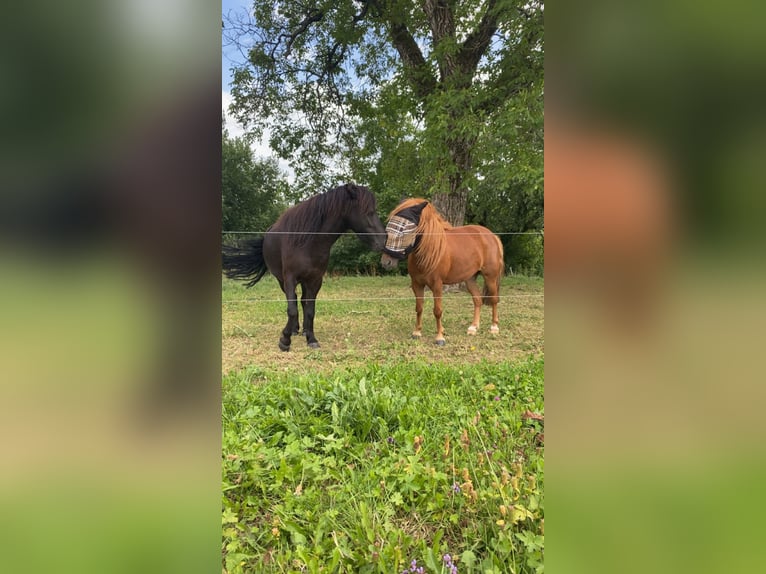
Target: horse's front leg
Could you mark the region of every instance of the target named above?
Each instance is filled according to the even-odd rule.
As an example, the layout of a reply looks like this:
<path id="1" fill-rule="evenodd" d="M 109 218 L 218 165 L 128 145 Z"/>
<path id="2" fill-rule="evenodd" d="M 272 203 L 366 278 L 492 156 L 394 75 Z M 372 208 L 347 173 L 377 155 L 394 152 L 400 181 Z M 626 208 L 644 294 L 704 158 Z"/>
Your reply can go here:
<path id="1" fill-rule="evenodd" d="M 424 301 L 424 285 L 418 284 L 413 280 L 411 287 L 416 298 L 416 322 L 415 329 L 412 334 L 412 339 L 419 339 L 422 335 L 422 317 Z"/>
<path id="2" fill-rule="evenodd" d="M 303 291 L 301 301 L 304 314 L 304 333 L 306 337 L 309 348 L 319 348 L 320 345 L 314 334 L 314 323 L 316 299 L 319 291 L 322 285 L 321 275 L 317 280 L 303 283 Z"/>
<path id="3" fill-rule="evenodd" d="M 437 333 L 436 335 L 435 344 L 442 347 L 446 342 L 444 336 L 442 322 L 442 281 L 438 281 L 431 285 L 430 287 L 433 293 L 434 302 L 433 313 L 436 320 Z"/>
<path id="4" fill-rule="evenodd" d="M 294 329 L 291 334 L 296 335 L 300 334 L 300 322 L 298 317 L 297 316 L 294 325 Z M 277 277 L 279 284 L 281 289 L 286 293 L 284 282 L 281 278 Z"/>
<path id="5" fill-rule="evenodd" d="M 296 283 L 294 279 L 290 278 L 286 278 L 284 282 L 284 290 L 287 300 L 287 315 L 288 319 L 285 327 L 279 340 L 279 348 L 283 351 L 289 351 L 291 344 L 291 337 L 293 333 L 297 332 L 299 323 L 298 314 L 298 308 L 296 292 Z"/>

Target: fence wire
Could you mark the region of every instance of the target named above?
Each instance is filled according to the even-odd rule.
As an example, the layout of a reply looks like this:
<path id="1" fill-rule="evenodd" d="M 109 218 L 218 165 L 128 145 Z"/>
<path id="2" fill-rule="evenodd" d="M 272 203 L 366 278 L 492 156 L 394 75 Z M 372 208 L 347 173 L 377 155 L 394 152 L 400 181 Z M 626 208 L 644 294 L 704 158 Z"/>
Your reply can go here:
<path id="1" fill-rule="evenodd" d="M 328 302 L 353 302 L 376 301 L 413 301 L 417 298 L 413 295 L 408 297 L 381 297 L 359 298 L 313 298 L 301 299 L 299 296 L 295 301 L 319 301 L 323 303 Z M 284 303 L 288 300 L 286 298 L 272 299 L 248 298 L 234 299 L 221 301 L 223 305 L 255 302 L 258 303 Z M 530 294 L 502 295 L 497 295 L 498 299 L 518 299 L 525 298 L 544 297 L 544 293 L 528 293 Z M 431 299 L 432 296 L 422 298 L 425 300 Z M 461 294 L 469 294 L 462 291 Z M 444 293 L 443 296 L 450 294 Z"/>
<path id="2" fill-rule="evenodd" d="M 285 235 L 295 234 L 330 235 L 383 235 L 382 233 L 366 232 L 348 232 L 339 234 L 334 232 L 300 231 L 270 231 L 221 231 L 222 235 L 262 235 L 266 233 Z M 524 232 L 491 232 L 495 235 L 544 235 L 544 231 L 526 231 Z M 461 235 L 483 235 L 480 233 L 464 233 Z M 435 234 L 427 234 L 423 233 L 422 235 L 437 235 Z"/>

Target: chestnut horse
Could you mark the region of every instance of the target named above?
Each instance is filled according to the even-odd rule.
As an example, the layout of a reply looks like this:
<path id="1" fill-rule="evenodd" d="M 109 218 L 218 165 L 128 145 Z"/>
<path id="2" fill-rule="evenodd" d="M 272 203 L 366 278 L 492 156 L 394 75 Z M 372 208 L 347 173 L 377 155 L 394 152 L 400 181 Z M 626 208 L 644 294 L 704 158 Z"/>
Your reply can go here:
<path id="1" fill-rule="evenodd" d="M 464 281 L 473 299 L 474 311 L 473 321 L 466 332 L 470 335 L 475 335 L 479 329 L 481 303 L 492 305 L 492 316 L 491 333 L 499 334 L 497 305 L 499 300 L 500 280 L 504 271 L 503 248 L 500 239 L 487 228 L 476 225 L 453 227 L 441 217 L 431 203 L 421 198 L 403 200 L 391 213 L 386 229 L 387 238 L 380 264 L 386 269 L 393 269 L 399 261 L 407 257 L 411 286 L 416 298 L 416 325 L 412 337 L 421 338 L 424 291 L 426 284 L 433 293 L 434 303 L 433 311 L 436 321 L 437 332 L 435 343 L 441 346 L 445 344 L 442 322 L 442 288 L 444 284 L 452 284 Z M 475 280 L 479 273 L 484 277 L 484 290 L 482 295 Z"/>

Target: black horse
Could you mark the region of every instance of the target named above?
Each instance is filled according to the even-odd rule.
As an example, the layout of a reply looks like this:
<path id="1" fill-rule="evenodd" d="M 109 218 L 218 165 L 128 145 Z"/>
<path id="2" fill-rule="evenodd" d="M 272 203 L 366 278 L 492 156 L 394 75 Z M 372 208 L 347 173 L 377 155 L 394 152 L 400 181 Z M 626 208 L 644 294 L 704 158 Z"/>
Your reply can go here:
<path id="1" fill-rule="evenodd" d="M 330 250 L 341 234 L 349 229 L 357 233 L 374 251 L 382 251 L 385 243 L 386 232 L 377 214 L 375 196 L 365 187 L 349 183 L 313 197 L 290 208 L 267 230 L 263 237 L 247 241 L 240 247 L 223 246 L 223 268 L 227 277 L 235 279 L 249 279 L 247 286 L 251 287 L 261 279 L 268 269 L 277 279 L 287 299 L 287 323 L 279 340 L 279 349 L 289 351 L 292 337 L 300 332 L 296 291 L 297 284 L 301 284 L 304 331 L 309 347 L 316 348 L 320 346 L 314 334 L 315 301 L 328 265 Z"/>

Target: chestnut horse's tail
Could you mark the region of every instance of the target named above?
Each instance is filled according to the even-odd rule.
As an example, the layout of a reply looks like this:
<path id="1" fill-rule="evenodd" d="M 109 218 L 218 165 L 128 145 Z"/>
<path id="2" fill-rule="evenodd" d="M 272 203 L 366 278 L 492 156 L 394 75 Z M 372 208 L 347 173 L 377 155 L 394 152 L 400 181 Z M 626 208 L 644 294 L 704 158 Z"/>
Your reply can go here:
<path id="1" fill-rule="evenodd" d="M 491 235 L 497 244 L 497 250 L 496 254 L 497 258 L 497 263 L 496 267 L 497 271 L 495 278 L 484 276 L 484 286 L 482 296 L 482 301 L 484 305 L 491 305 L 494 301 L 496 304 L 500 288 L 500 282 L 505 270 L 503 247 L 502 243 L 496 235 Z M 489 289 L 491 282 L 494 278 L 494 293 Z"/>
<path id="2" fill-rule="evenodd" d="M 222 262 L 223 270 L 226 276 L 232 279 L 249 280 L 246 284 L 247 287 L 252 287 L 265 275 L 267 268 L 263 255 L 263 238 L 256 238 L 246 242 L 240 247 L 223 246 L 222 253 Z"/>

